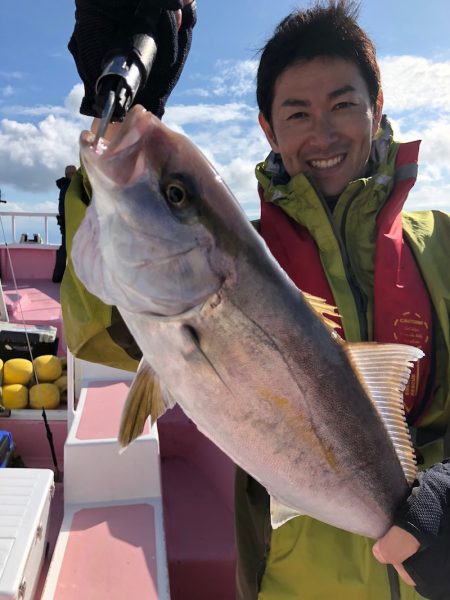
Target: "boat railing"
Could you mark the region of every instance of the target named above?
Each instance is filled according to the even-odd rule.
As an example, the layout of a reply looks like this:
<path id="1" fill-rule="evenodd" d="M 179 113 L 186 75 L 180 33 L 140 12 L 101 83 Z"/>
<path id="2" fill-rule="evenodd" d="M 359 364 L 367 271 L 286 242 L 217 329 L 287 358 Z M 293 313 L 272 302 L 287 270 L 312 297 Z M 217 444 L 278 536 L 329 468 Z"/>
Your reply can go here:
<path id="1" fill-rule="evenodd" d="M 3 221 L 3 217 L 9 217 L 11 226 L 10 230 L 11 238 L 11 243 L 15 244 L 20 243 L 21 239 L 17 235 L 17 223 L 19 219 L 23 219 L 38 218 L 43 219 L 44 231 L 43 229 L 42 243 L 47 245 L 50 244 L 49 239 L 49 219 L 56 219 L 57 212 L 22 211 L 0 211 L 0 216 Z M 2 240 L 3 244 L 7 240 Z M 22 236 L 22 232 L 18 235 Z M 26 240 L 30 242 L 34 240 Z"/>

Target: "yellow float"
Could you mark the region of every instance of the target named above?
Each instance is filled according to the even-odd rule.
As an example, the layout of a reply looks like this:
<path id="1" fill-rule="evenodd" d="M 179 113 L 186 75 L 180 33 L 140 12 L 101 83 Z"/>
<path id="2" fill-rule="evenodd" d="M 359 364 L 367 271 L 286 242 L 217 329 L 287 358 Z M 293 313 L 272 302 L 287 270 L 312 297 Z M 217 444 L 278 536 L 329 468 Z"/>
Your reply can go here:
<path id="1" fill-rule="evenodd" d="M 22 358 L 15 358 L 5 361 L 3 369 L 3 382 L 5 385 L 12 384 L 18 384 L 27 385 L 30 381 L 33 371 L 33 366 L 30 360 Z"/>
<path id="2" fill-rule="evenodd" d="M 31 387 L 29 393 L 29 399 L 30 407 L 34 409 L 56 409 L 60 403 L 60 392 L 57 386 L 52 383 L 41 383 Z"/>
<path id="3" fill-rule="evenodd" d="M 12 409 L 22 409 L 27 407 L 28 403 L 28 389 L 25 385 L 18 383 L 13 384 L 7 384 L 2 387 L 2 402 L 5 408 Z"/>
<path id="4" fill-rule="evenodd" d="M 56 356 L 52 355 L 44 355 L 35 358 L 33 362 L 35 371 L 36 378 L 39 383 L 52 382 L 59 378 L 62 373 L 62 367 L 60 359 Z"/>

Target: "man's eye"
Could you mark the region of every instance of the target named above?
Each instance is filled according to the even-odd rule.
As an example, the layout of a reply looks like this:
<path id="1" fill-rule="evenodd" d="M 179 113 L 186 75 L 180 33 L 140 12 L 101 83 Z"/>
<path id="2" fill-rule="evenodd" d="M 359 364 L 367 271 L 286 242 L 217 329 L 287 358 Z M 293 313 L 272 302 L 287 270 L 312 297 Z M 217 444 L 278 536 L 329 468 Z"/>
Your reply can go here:
<path id="1" fill-rule="evenodd" d="M 292 114 L 287 117 L 287 120 L 298 119 L 303 119 L 307 117 L 308 115 L 306 112 L 300 111 Z"/>
<path id="2" fill-rule="evenodd" d="M 343 102 L 341 102 L 337 104 L 334 106 L 334 110 L 340 110 L 352 107 L 353 105 L 354 107 L 354 103 L 347 101 Z"/>

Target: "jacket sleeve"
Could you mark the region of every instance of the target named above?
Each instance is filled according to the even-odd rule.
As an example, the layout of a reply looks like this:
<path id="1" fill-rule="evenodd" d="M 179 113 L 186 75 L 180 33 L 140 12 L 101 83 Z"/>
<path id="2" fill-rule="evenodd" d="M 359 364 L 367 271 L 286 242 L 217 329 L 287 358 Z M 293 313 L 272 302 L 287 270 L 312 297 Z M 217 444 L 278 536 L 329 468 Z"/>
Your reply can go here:
<path id="1" fill-rule="evenodd" d="M 105 304 L 86 289 L 76 275 L 71 258 L 72 240 L 84 216 L 87 206 L 90 202 L 91 190 L 87 177 L 82 169 L 75 174 L 67 191 L 65 202 L 67 264 L 60 290 L 64 329 L 68 347 L 74 356 L 88 361 L 136 372 L 141 355 L 140 351 L 116 308 Z"/>
<path id="2" fill-rule="evenodd" d="M 418 552 L 404 562 L 405 568 L 417 584 L 416 590 L 423 596 L 432 600 L 444 600 L 450 598 L 450 459 L 435 465 L 421 474 L 408 499 L 397 514 L 396 524 L 405 529 L 415 537 L 422 544 Z"/>

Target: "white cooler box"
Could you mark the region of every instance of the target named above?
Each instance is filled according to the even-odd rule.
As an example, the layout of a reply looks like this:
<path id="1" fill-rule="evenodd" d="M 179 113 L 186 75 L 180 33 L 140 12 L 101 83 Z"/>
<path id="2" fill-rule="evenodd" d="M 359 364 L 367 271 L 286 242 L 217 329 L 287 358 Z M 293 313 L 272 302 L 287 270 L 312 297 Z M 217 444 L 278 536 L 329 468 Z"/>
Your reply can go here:
<path id="1" fill-rule="evenodd" d="M 51 498 L 54 491 L 54 482 L 53 471 L 46 469 L 20 469 L 6 468 L 0 470 L 0 600 L 31 600 L 35 593 L 45 553 L 48 528 L 48 521 Z"/>

